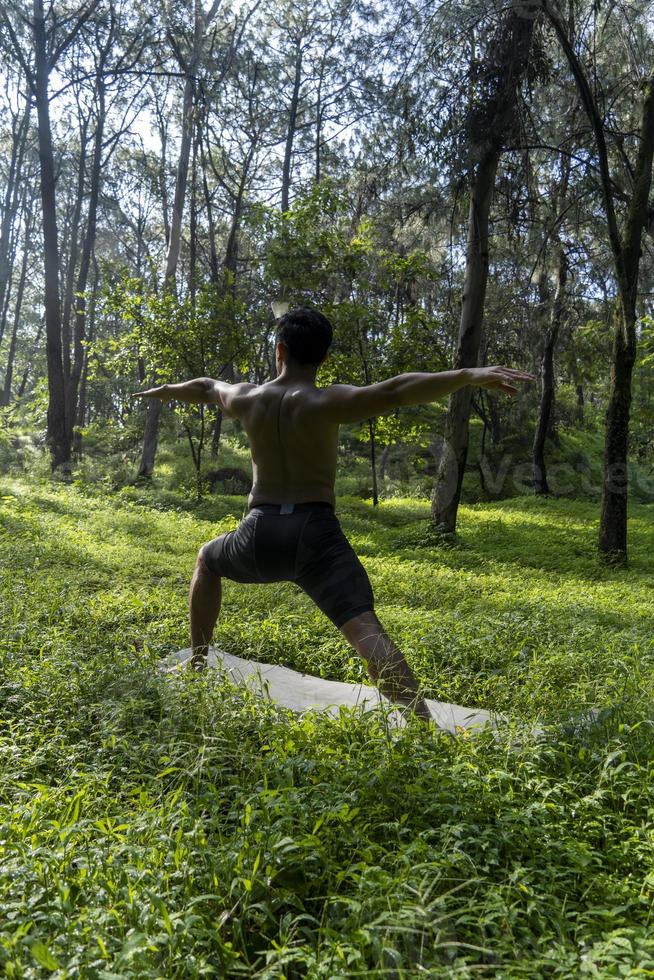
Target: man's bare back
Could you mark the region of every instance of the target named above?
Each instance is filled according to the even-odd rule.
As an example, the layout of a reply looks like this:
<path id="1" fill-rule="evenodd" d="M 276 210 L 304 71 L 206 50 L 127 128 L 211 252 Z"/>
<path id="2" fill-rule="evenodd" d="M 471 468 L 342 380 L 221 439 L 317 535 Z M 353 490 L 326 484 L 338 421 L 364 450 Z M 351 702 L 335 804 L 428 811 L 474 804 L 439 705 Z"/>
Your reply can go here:
<path id="1" fill-rule="evenodd" d="M 328 389 L 320 389 L 310 382 L 300 380 L 286 381 L 281 377 L 260 386 L 249 386 L 231 405 L 232 413 L 242 422 L 250 442 L 253 471 L 253 485 L 248 500 L 249 508 L 264 503 L 296 503 L 320 500 L 335 505 L 334 485 L 336 472 L 338 424 L 325 417 L 324 406 Z"/>

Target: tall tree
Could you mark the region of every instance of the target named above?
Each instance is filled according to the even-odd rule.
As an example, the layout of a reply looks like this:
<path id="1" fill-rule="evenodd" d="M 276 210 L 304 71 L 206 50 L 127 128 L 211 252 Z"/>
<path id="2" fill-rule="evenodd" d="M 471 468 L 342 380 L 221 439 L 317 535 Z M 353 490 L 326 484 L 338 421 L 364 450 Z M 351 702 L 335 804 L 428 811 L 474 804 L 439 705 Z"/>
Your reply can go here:
<path id="1" fill-rule="evenodd" d="M 63 54 L 74 41 L 100 1 L 92 0 L 80 8 L 73 17 L 67 19 L 65 32 L 58 31 L 54 13 L 50 10 L 51 24 L 47 23 L 42 0 L 33 0 L 33 13 L 31 23 L 33 61 L 30 61 L 6 8 L 0 11 L 0 16 L 10 38 L 16 55 L 23 69 L 36 105 L 40 172 L 44 274 L 44 297 L 48 383 L 47 439 L 51 454 L 52 469 L 69 470 L 71 449 L 70 435 L 66 420 L 66 391 L 63 365 L 61 300 L 59 279 L 60 255 L 56 199 L 56 179 L 51 122 L 49 84 L 50 76 Z"/>
<path id="2" fill-rule="evenodd" d="M 11 393 L 19 327 L 28 269 L 31 253 L 31 241 L 34 219 L 31 211 L 24 207 L 24 236 L 22 254 L 15 301 L 13 322 L 6 362 L 3 388 L 0 392 L 0 405 L 9 406 L 11 399 Z"/>
<path id="3" fill-rule="evenodd" d="M 546 288 L 542 295 L 546 312 L 549 305 L 549 322 L 545 330 L 542 345 L 540 380 L 541 388 L 538 414 L 532 449 L 533 486 L 536 493 L 545 495 L 550 492 L 547 476 L 545 453 L 546 438 L 550 432 L 555 393 L 554 366 L 554 354 L 566 306 L 566 290 L 569 266 L 565 246 L 557 240 L 556 251 L 556 284 L 553 297 L 550 303 L 550 289 Z M 543 276 L 548 277 L 547 269 Z"/>
<path id="4" fill-rule="evenodd" d="M 566 308 L 566 293 L 569 275 L 569 264 L 567 250 L 561 234 L 561 224 L 567 208 L 571 163 L 569 155 L 561 154 L 557 174 L 550 187 L 549 199 L 552 213 L 551 227 L 545 229 L 545 240 L 541 249 L 543 262 L 539 290 L 540 306 L 543 314 L 539 319 L 546 325 L 543 331 L 540 376 L 541 393 L 532 450 L 533 487 L 536 494 L 549 494 L 545 453 L 546 437 L 553 434 L 553 417 L 555 394 L 554 354 Z M 550 239 L 554 246 L 555 264 L 555 287 L 553 295 L 550 286 Z"/>
<path id="5" fill-rule="evenodd" d="M 0 326 L 0 343 L 3 337 L 8 307 L 8 301 L 11 283 L 12 249 L 12 231 L 20 210 L 19 206 L 23 192 L 24 168 L 25 153 L 28 137 L 31 106 L 31 102 L 28 98 L 24 103 L 24 107 L 19 107 L 11 112 L 10 153 L 9 162 L 4 178 L 4 192 L 1 204 L 0 231 L 0 308 L 2 319 Z"/>
<path id="6" fill-rule="evenodd" d="M 623 139 L 618 135 L 620 158 L 626 160 L 631 186 L 630 190 L 621 189 L 619 181 L 611 166 L 608 145 L 612 128 L 604 118 L 581 59 L 570 39 L 568 27 L 552 0 L 543 0 L 543 6 L 567 60 L 593 133 L 598 158 L 599 182 L 614 267 L 618 296 L 614 306 L 610 388 L 606 419 L 602 496 L 599 538 L 599 552 L 615 561 L 625 561 L 627 557 L 627 519 L 629 431 L 632 379 L 637 347 L 636 325 L 637 317 L 637 299 L 642 233 L 649 219 L 648 207 L 654 156 L 654 68 L 642 81 L 642 98 L 637 129 L 637 149 L 633 161 L 627 156 Z M 627 202 L 621 229 L 617 212 L 620 200 Z"/>
<path id="7" fill-rule="evenodd" d="M 476 80 L 476 94 L 468 113 L 467 128 L 470 162 L 470 195 L 465 273 L 455 368 L 476 367 L 478 363 L 489 262 L 489 216 L 498 165 L 508 138 L 516 132 L 519 87 L 527 69 L 535 24 L 533 15 L 524 16 L 520 4 L 513 4 L 500 21 L 489 43 Z M 450 532 L 455 530 L 468 449 L 472 388 L 468 386 L 452 394 L 449 399 L 444 435 L 445 443 L 432 496 L 432 518 L 436 524 Z"/>
<path id="8" fill-rule="evenodd" d="M 207 68 L 211 50 L 217 45 L 220 52 L 217 74 L 221 83 L 229 70 L 243 35 L 243 31 L 255 7 L 245 12 L 241 21 L 237 16 L 230 24 L 227 20 L 215 23 L 220 7 L 220 0 L 214 0 L 206 11 L 200 0 L 194 0 L 191 26 L 187 25 L 167 11 L 166 35 L 184 81 L 180 142 L 163 280 L 164 292 L 176 292 L 176 279 L 181 247 L 183 221 L 191 155 L 198 123 L 196 116 L 200 86 L 200 76 Z M 147 405 L 142 454 L 138 472 L 139 477 L 151 478 L 154 468 L 162 403 L 158 400 L 153 400 Z"/>

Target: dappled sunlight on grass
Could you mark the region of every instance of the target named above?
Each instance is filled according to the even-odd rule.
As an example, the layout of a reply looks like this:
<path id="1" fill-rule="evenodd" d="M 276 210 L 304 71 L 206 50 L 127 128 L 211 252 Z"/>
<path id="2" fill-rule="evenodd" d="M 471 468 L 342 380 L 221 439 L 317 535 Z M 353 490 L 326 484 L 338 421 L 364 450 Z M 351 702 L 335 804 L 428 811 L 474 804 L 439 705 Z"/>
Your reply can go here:
<path id="1" fill-rule="evenodd" d="M 371 576 L 379 614 L 417 672 L 430 695 L 534 718 L 606 701 L 615 696 L 615 669 L 632 670 L 634 658 L 651 657 L 654 615 L 651 593 L 654 536 L 647 507 L 633 508 L 632 538 L 640 534 L 634 562 L 627 570 L 600 566 L 594 547 L 597 514 L 594 505 L 528 497 L 462 508 L 458 538 L 436 546 L 428 536 L 429 504 L 396 498 L 377 509 L 353 497 L 338 501 L 342 523 Z M 201 519 L 188 510 L 153 509 L 118 497 L 82 495 L 70 488 L 27 487 L 8 484 L 3 503 L 3 523 L 17 544 L 17 567 L 30 566 L 42 576 L 35 588 L 59 595 L 54 620 L 59 615 L 75 631 L 120 629 L 121 640 L 155 659 L 187 643 L 186 592 L 197 549 L 204 541 L 236 525 L 243 509 L 237 497 L 203 502 Z M 226 582 L 216 641 L 232 653 L 288 665 L 334 679 L 360 680 L 362 668 L 343 639 L 303 593 L 291 584 L 251 587 Z"/>
<path id="2" fill-rule="evenodd" d="M 199 544 L 238 523 L 243 499 L 216 497 L 194 507 L 169 492 L 96 493 L 5 481 L 0 494 L 0 696 L 0 808 L 5 876 L 0 879 L 0 964 L 10 976 L 35 976 L 35 963 L 47 962 L 63 976 L 150 978 L 197 975 L 264 976 L 331 976 L 344 956 L 365 976 L 383 976 L 390 949 L 401 976 L 574 976 L 590 961 L 607 977 L 635 958 L 652 972 L 650 931 L 654 741 L 650 716 L 654 662 L 653 509 L 635 506 L 631 520 L 632 562 L 627 570 L 601 567 L 595 555 L 596 506 L 576 502 L 527 498 L 463 507 L 456 540 L 434 539 L 428 528 L 429 505 L 412 499 L 385 501 L 378 510 L 353 497 L 339 500 L 339 514 L 374 582 L 378 611 L 431 695 L 553 725 L 543 740 L 518 727 L 517 738 L 446 738 L 414 721 L 392 734 L 382 719 L 345 712 L 337 719 L 291 716 L 212 675 L 165 683 L 153 670 L 159 658 L 187 643 L 188 580 Z M 337 631 L 293 584 L 250 587 L 226 582 L 216 642 L 228 651 L 337 679 L 362 680 L 364 667 Z M 608 943 L 618 921 L 622 946 Z M 588 709 L 603 708 L 596 722 Z"/>

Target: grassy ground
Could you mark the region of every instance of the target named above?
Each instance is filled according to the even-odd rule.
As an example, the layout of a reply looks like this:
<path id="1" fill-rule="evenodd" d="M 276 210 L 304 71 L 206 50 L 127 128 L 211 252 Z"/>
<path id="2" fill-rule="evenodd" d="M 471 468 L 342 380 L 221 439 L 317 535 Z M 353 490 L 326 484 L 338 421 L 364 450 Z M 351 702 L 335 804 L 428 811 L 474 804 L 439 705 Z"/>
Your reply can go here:
<path id="1" fill-rule="evenodd" d="M 373 581 L 379 612 L 431 696 L 501 710 L 522 722 L 548 725 L 549 737 L 537 742 L 525 735 L 517 752 L 489 737 L 449 739 L 416 723 L 391 736 L 381 721 L 346 713 L 338 720 L 293 717 L 207 676 L 170 684 L 152 670 L 158 658 L 186 644 L 186 588 L 198 545 L 239 520 L 243 501 L 226 497 L 191 508 L 172 494 L 153 496 L 133 488 L 114 495 L 5 480 L 0 484 L 0 678 L 3 707 L 0 735 L 0 965 L 7 976 L 116 977 L 436 977 L 653 976 L 654 741 L 650 716 L 654 656 L 653 507 L 633 507 L 630 568 L 624 571 L 599 567 L 595 555 L 597 507 L 585 503 L 524 498 L 464 508 L 456 546 L 429 541 L 426 505 L 412 500 L 385 501 L 378 512 L 354 497 L 340 500 L 340 516 Z M 340 679 L 359 680 L 363 670 L 338 633 L 293 585 L 249 587 L 228 583 L 216 641 L 223 649 Z M 586 720 L 591 705 L 603 709 L 597 722 Z"/>

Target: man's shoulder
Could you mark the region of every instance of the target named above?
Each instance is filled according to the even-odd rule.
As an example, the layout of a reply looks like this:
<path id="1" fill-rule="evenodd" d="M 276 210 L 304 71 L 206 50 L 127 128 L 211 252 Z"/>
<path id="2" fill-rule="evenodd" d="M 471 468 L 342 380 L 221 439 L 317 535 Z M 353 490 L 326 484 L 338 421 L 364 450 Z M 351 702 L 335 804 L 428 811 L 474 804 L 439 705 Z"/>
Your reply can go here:
<path id="1" fill-rule="evenodd" d="M 342 383 L 335 383 L 318 389 L 322 396 L 322 402 L 323 406 L 328 407 L 332 406 L 336 408 L 349 404 L 356 398 L 358 393 L 362 392 L 366 386 L 363 387 L 355 385 Z"/>
<path id="2" fill-rule="evenodd" d="M 230 384 L 231 390 L 236 394 L 247 394 L 253 390 L 261 388 L 263 386 L 250 382 L 234 382 Z"/>
<path id="3" fill-rule="evenodd" d="M 246 403 L 254 390 L 261 387 L 249 382 L 237 382 L 231 383 L 223 381 L 214 381 L 216 399 L 223 409 L 232 415 L 238 416 L 239 412 Z"/>
<path id="4" fill-rule="evenodd" d="M 229 383 L 221 382 L 225 392 L 232 400 L 237 399 L 241 399 L 255 393 L 260 390 L 263 386 L 248 382 L 235 382 Z"/>
<path id="5" fill-rule="evenodd" d="M 322 396 L 325 400 L 330 402 L 339 401 L 348 397 L 355 391 L 358 390 L 357 386 L 346 384 L 341 384 L 335 383 L 316 389 Z"/>

